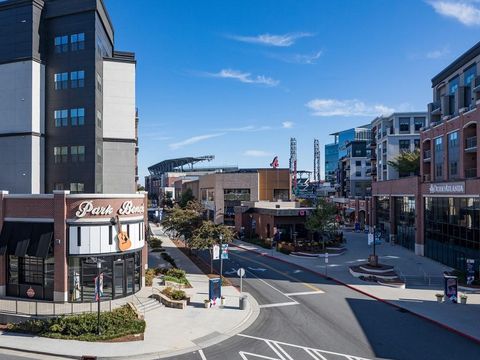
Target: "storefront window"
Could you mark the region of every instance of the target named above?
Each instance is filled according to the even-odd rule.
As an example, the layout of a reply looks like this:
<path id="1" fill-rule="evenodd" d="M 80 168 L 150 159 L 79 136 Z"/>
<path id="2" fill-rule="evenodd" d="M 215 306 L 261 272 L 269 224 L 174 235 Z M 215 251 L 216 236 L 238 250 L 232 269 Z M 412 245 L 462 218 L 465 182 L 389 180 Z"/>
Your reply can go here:
<path id="1" fill-rule="evenodd" d="M 476 198 L 437 198 L 429 197 L 425 199 L 425 252 L 426 256 L 430 257 L 447 265 L 464 271 L 466 267 L 466 259 L 477 259 L 476 269 L 478 269 L 480 258 L 480 199 Z"/>
<path id="2" fill-rule="evenodd" d="M 141 286 L 141 251 L 136 251 L 138 252 L 118 255 L 104 256 L 98 258 L 101 262 L 101 271 L 103 274 L 103 295 L 102 300 L 109 300 L 124 297 L 140 290 Z M 69 301 L 74 302 L 91 302 L 95 301 L 95 281 L 98 271 L 97 266 L 95 261 L 89 257 L 69 257 L 69 277 L 68 281 L 69 287 Z"/>
<path id="3" fill-rule="evenodd" d="M 377 220 L 377 225 L 376 230 L 380 232 L 382 238 L 385 240 L 389 239 L 390 231 L 390 198 L 382 196 L 377 198 L 376 214 Z"/>
<path id="4" fill-rule="evenodd" d="M 395 197 L 395 210 L 397 222 L 396 226 L 397 228 L 397 242 L 401 245 L 411 250 L 415 249 L 415 197 Z"/>

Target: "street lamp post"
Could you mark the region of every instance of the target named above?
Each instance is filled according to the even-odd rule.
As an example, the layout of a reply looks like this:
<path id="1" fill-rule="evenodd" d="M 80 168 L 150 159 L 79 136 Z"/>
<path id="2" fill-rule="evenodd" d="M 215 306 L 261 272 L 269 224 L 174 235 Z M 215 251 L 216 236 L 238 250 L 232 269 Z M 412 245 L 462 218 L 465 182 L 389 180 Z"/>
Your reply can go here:
<path id="1" fill-rule="evenodd" d="M 222 247 L 223 241 L 223 235 L 221 234 L 219 235 L 220 243 L 220 288 L 222 287 L 223 279 L 223 245 Z"/>
<path id="2" fill-rule="evenodd" d="M 373 231 L 373 235 L 374 239 L 373 244 L 373 255 L 375 259 L 376 257 L 376 227 L 374 224 Z"/>
<path id="3" fill-rule="evenodd" d="M 100 285 L 101 263 L 99 258 L 97 258 L 97 264 L 96 262 L 97 268 L 97 290 L 96 288 L 97 296 L 97 335 L 100 335 L 100 313 L 101 307 L 100 300 L 101 296 L 100 289 Z"/>

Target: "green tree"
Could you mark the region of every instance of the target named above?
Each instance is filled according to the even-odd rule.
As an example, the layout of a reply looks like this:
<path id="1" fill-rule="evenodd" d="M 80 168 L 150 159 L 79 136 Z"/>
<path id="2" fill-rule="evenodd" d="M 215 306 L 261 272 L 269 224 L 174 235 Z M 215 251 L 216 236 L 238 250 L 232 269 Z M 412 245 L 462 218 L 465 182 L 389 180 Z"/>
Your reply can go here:
<path id="1" fill-rule="evenodd" d="M 170 192 L 166 192 L 162 200 L 162 206 L 165 208 L 173 208 L 173 206 L 172 193 Z"/>
<path id="2" fill-rule="evenodd" d="M 305 227 L 314 233 L 318 233 L 322 236 L 323 242 L 323 246 L 325 249 L 325 237 L 332 233 L 335 227 L 335 218 L 337 210 L 335 205 L 324 198 L 318 198 L 316 207 L 309 215 L 306 220 Z"/>
<path id="3" fill-rule="evenodd" d="M 213 246 L 220 243 L 220 236 L 222 236 L 222 243 L 230 243 L 234 238 L 234 233 L 232 229 L 224 225 L 217 225 L 210 221 L 204 221 L 199 228 L 194 231 L 193 236 L 191 243 L 191 247 L 195 249 L 202 250 L 209 250 L 210 256 L 211 273 L 213 273 Z"/>
<path id="4" fill-rule="evenodd" d="M 186 190 L 181 193 L 181 195 L 178 205 L 182 208 L 186 208 L 189 202 L 190 202 L 196 199 L 195 198 L 193 195 L 192 189 L 188 188 Z"/>
<path id="5" fill-rule="evenodd" d="M 196 202 L 189 202 L 185 209 L 178 206 L 175 206 L 171 209 L 167 211 L 167 215 L 162 222 L 162 226 L 168 231 L 174 231 L 179 236 L 183 236 L 186 246 L 189 247 L 194 231 L 201 226 L 203 219 L 203 210 L 200 204 Z"/>
<path id="6" fill-rule="evenodd" d="M 421 150 L 417 149 L 413 151 L 406 151 L 402 152 L 392 161 L 388 161 L 388 164 L 398 171 L 400 177 L 408 176 L 412 174 L 419 175 L 420 169 L 420 151 Z"/>

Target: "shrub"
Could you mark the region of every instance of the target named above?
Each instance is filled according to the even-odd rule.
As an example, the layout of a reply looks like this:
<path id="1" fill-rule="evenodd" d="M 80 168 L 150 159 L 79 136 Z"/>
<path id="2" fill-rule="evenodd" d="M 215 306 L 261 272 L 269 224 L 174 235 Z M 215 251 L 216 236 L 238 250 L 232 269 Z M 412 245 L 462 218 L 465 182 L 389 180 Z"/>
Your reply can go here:
<path id="1" fill-rule="evenodd" d="M 292 252 L 288 249 L 284 247 L 280 247 L 279 250 L 280 252 L 285 254 L 288 255 Z"/>
<path id="2" fill-rule="evenodd" d="M 168 281 L 173 282 L 180 284 L 187 285 L 185 286 L 190 286 L 190 284 L 186 278 L 179 278 L 166 275 L 163 277 L 164 281 Z"/>
<path id="3" fill-rule="evenodd" d="M 149 241 L 148 242 L 149 246 L 153 249 L 158 249 L 162 247 L 162 240 L 160 238 L 156 237 L 151 237 Z"/>
<path id="4" fill-rule="evenodd" d="M 99 337 L 96 333 L 97 329 L 97 313 L 91 313 L 69 316 L 62 316 L 54 319 L 38 320 L 29 320 L 23 323 L 17 324 L 8 324 L 8 330 L 16 332 L 31 333 L 45 337 L 86 341 L 97 341 L 113 339 L 129 335 L 143 333 L 145 330 L 145 321 L 137 318 L 137 314 L 127 305 L 109 312 L 105 312 L 101 313 L 100 318 L 101 333 Z"/>
<path id="5" fill-rule="evenodd" d="M 185 278 L 186 274 L 186 273 L 184 270 L 176 268 L 171 268 L 173 269 L 169 269 L 166 273 L 167 276 L 178 278 L 178 279 Z"/>
<path id="6" fill-rule="evenodd" d="M 145 271 L 145 285 L 148 286 L 152 286 L 153 284 L 153 280 L 156 275 L 156 269 L 155 269 L 150 268 Z"/>
<path id="7" fill-rule="evenodd" d="M 185 292 L 181 290 L 177 290 L 170 288 L 172 287 L 167 287 L 161 292 L 168 297 L 173 300 L 183 300 L 187 298 Z"/>

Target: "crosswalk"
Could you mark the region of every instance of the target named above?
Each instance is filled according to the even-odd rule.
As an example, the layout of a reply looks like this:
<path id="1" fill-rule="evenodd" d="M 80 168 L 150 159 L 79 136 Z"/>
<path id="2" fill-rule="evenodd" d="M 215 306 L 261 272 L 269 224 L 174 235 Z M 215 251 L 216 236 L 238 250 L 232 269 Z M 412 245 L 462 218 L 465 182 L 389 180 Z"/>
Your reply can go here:
<path id="1" fill-rule="evenodd" d="M 239 336 L 264 342 L 270 350 L 269 354 L 262 353 L 264 354 L 255 353 L 248 351 L 240 351 L 239 354 L 242 360 L 257 360 L 261 359 L 266 360 L 303 360 L 307 359 L 318 360 L 369 360 L 369 359 L 362 357 L 313 348 L 309 347 L 292 344 L 243 334 L 239 334 Z"/>

